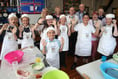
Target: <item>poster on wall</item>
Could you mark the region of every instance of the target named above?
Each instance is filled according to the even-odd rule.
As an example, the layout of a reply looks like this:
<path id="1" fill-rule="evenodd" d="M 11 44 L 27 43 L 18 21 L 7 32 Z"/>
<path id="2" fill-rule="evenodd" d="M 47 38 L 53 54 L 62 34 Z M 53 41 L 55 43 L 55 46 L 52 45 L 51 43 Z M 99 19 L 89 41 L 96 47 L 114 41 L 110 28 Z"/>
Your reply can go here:
<path id="1" fill-rule="evenodd" d="M 41 13 L 42 9 L 45 8 L 45 0 L 20 0 L 20 10 L 19 8 L 20 11 L 18 12 L 30 14 L 34 14 Z"/>

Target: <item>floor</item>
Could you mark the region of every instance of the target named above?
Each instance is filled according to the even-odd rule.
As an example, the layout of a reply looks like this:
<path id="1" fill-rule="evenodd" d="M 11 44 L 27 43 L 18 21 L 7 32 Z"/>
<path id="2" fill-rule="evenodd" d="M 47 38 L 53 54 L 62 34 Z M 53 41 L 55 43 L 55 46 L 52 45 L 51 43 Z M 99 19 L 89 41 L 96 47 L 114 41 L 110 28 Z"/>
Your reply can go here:
<path id="1" fill-rule="evenodd" d="M 69 75 L 70 79 L 83 79 L 78 72 L 77 73 L 75 69 L 73 70 L 70 69 L 72 64 L 73 64 L 73 62 L 74 56 L 72 55 L 67 55 L 66 53 L 66 63 L 67 67 L 65 68 L 66 67 L 61 67 L 61 70 L 65 71 L 68 75 Z M 78 62 L 78 66 L 79 66 L 84 64 L 86 64 L 81 61 L 82 59 L 81 57 Z M 115 52 L 118 51 L 118 45 L 117 43 L 117 48 L 116 46 Z M 101 58 L 97 55 L 96 59 L 97 59 Z M 90 63 L 92 61 L 90 57 L 89 60 Z M 1 49 L 1 45 L 0 43 L 0 47 Z M 118 43 L 118 39 L 117 42 Z M 1 60 L 0 62 L 1 64 Z"/>

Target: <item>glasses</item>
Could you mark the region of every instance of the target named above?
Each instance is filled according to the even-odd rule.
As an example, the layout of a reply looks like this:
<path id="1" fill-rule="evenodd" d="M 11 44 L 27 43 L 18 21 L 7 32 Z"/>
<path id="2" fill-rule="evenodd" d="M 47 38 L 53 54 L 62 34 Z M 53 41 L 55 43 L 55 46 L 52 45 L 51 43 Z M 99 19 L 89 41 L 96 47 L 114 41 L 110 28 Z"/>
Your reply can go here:
<path id="1" fill-rule="evenodd" d="M 38 25 L 43 25 L 43 23 L 38 23 Z"/>

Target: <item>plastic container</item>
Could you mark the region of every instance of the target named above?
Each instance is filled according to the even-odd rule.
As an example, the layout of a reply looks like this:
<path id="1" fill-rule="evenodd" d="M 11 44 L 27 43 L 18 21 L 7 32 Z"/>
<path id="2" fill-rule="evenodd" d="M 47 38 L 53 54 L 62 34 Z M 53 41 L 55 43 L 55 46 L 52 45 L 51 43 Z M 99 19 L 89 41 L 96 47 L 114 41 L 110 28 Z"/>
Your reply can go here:
<path id="1" fill-rule="evenodd" d="M 25 53 L 19 50 L 15 50 L 17 51 L 8 52 L 10 53 L 6 54 L 4 58 L 6 59 L 4 60 L 7 60 L 11 65 L 12 63 L 12 62 L 16 61 L 20 62 L 24 54 Z"/>
<path id="2" fill-rule="evenodd" d="M 113 55 L 113 59 L 117 62 L 118 62 L 118 53 L 117 53 Z"/>
<path id="3" fill-rule="evenodd" d="M 69 77 L 64 71 L 58 70 L 53 70 L 51 71 L 50 71 L 46 73 L 42 76 L 42 79 L 69 79 Z"/>
<path id="4" fill-rule="evenodd" d="M 117 68 L 118 70 L 118 65 L 112 63 L 106 62 L 105 62 L 100 65 L 100 69 L 105 79 L 117 79 L 115 78 L 114 78 L 106 73 L 106 71 L 105 73 L 106 69 L 111 68 Z"/>

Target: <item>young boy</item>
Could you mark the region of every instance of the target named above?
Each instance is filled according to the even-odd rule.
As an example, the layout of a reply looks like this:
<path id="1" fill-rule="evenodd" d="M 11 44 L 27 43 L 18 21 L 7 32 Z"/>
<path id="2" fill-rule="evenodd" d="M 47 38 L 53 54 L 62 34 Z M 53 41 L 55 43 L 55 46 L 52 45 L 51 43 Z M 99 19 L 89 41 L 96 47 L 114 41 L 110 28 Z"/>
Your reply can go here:
<path id="1" fill-rule="evenodd" d="M 91 56 L 91 50 L 92 46 L 91 42 L 92 38 L 92 33 L 97 36 L 99 32 L 99 23 L 97 23 L 95 24 L 96 28 L 96 32 L 95 30 L 92 25 L 91 25 L 88 23 L 89 19 L 89 15 L 88 14 L 84 14 L 83 17 L 83 23 L 78 24 L 74 27 L 73 25 L 72 27 L 73 33 L 75 31 L 79 32 L 78 33 L 77 39 L 75 52 L 74 63 L 71 68 L 72 69 L 74 69 L 77 65 L 77 61 L 79 56 L 85 57 L 84 58 L 83 62 L 84 60 L 87 64 L 88 60 L 88 57 Z"/>
<path id="2" fill-rule="evenodd" d="M 45 40 L 42 40 L 42 45 L 43 47 L 41 49 L 44 55 L 45 54 L 46 55 L 46 59 L 49 65 L 54 66 L 52 67 L 60 68 L 60 64 L 59 61 L 60 63 L 59 58 L 59 51 L 61 51 L 63 47 L 63 41 L 61 44 L 59 40 L 55 39 L 55 29 L 52 27 L 48 27 L 46 33 L 47 33 L 47 37 L 49 37 Z"/>

